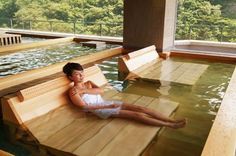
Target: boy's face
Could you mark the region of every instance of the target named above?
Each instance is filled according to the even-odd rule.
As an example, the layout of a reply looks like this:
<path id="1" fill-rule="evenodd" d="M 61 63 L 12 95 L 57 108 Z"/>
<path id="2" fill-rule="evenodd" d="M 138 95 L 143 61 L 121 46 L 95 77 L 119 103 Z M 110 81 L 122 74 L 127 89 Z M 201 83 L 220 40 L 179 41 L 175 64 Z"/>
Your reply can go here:
<path id="1" fill-rule="evenodd" d="M 73 70 L 72 75 L 69 77 L 72 81 L 77 82 L 83 82 L 84 78 L 84 71 L 77 70 Z"/>

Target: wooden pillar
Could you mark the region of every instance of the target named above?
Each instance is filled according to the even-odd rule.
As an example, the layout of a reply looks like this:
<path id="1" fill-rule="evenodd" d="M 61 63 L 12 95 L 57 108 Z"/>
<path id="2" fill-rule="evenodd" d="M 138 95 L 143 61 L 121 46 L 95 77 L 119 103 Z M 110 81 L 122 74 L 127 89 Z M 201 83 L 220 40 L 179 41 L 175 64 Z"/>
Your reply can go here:
<path id="1" fill-rule="evenodd" d="M 152 45 L 156 46 L 158 52 L 169 51 L 173 47 L 174 43 L 175 32 L 175 28 L 177 9 L 177 0 L 124 0 L 124 35 L 123 33 L 124 41 L 124 47 L 128 49 L 136 49 L 146 47 Z"/>

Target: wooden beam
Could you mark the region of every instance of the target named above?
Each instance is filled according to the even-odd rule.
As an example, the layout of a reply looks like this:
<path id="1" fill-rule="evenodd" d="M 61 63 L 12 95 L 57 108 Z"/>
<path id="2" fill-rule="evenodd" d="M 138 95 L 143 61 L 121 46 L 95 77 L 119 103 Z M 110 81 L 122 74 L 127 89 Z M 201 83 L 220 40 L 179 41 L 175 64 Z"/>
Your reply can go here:
<path id="1" fill-rule="evenodd" d="M 210 53 L 204 52 L 206 53 L 189 52 L 183 51 L 171 51 L 170 56 L 171 57 L 179 57 L 183 58 L 200 59 L 205 59 L 209 61 L 213 61 L 231 63 L 236 63 L 236 55 L 232 55 L 224 53 L 225 54 Z"/>
<path id="2" fill-rule="evenodd" d="M 31 48 L 33 48 L 45 46 L 52 45 L 60 43 L 71 42 L 73 41 L 74 37 L 69 37 L 65 38 L 53 39 L 42 41 L 31 43 L 25 43 L 14 45 L 4 47 L 0 47 L 0 55 L 4 54 L 5 55 L 10 53 L 19 52 L 17 51 Z M 20 43 L 21 42 L 18 37 L 17 42 L 18 43 Z"/>

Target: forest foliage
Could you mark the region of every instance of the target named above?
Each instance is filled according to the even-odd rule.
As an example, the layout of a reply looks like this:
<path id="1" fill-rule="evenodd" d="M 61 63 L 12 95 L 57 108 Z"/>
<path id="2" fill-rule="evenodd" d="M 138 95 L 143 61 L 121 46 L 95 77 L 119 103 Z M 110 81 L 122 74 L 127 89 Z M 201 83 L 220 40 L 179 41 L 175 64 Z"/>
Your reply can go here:
<path id="1" fill-rule="evenodd" d="M 122 36 L 123 26 L 123 0 L 0 0 L 0 27 L 8 27 L 40 30 L 86 34 L 102 35 L 109 36 Z M 236 42 L 236 23 L 232 16 L 226 17 L 227 13 L 222 15 L 222 11 L 226 8 L 223 2 L 224 0 L 178 0 L 178 17 L 176 29 L 176 39 L 193 39 L 204 40 L 219 41 Z M 231 2 L 234 0 L 226 0 Z"/>

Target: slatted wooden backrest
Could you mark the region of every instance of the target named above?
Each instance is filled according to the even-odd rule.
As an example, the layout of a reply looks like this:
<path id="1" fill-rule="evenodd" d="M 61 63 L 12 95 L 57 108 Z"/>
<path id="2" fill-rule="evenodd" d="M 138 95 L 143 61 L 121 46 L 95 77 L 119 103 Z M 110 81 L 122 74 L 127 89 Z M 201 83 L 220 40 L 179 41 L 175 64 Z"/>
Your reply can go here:
<path id="1" fill-rule="evenodd" d="M 17 124 L 21 124 L 36 117 L 46 114 L 50 111 L 70 102 L 68 98 L 68 89 L 74 84 L 65 76 L 64 76 L 39 84 L 38 85 L 21 90 L 16 94 L 18 95 L 6 99 L 3 104 L 3 119 Z M 93 66 L 85 69 L 85 81 L 92 80 L 96 85 L 101 86 L 106 85 L 107 81 L 101 70 L 97 66 Z M 4 116 L 4 109 L 8 110 L 11 109 L 12 115 L 6 114 Z M 15 121 L 11 120 L 15 118 Z M 10 111 L 5 111 L 8 112 Z"/>
<path id="2" fill-rule="evenodd" d="M 158 58 L 159 58 L 159 56 L 154 45 L 147 47 L 130 53 L 126 55 L 121 57 L 122 60 L 126 66 L 129 71 L 132 71 L 152 61 Z"/>

